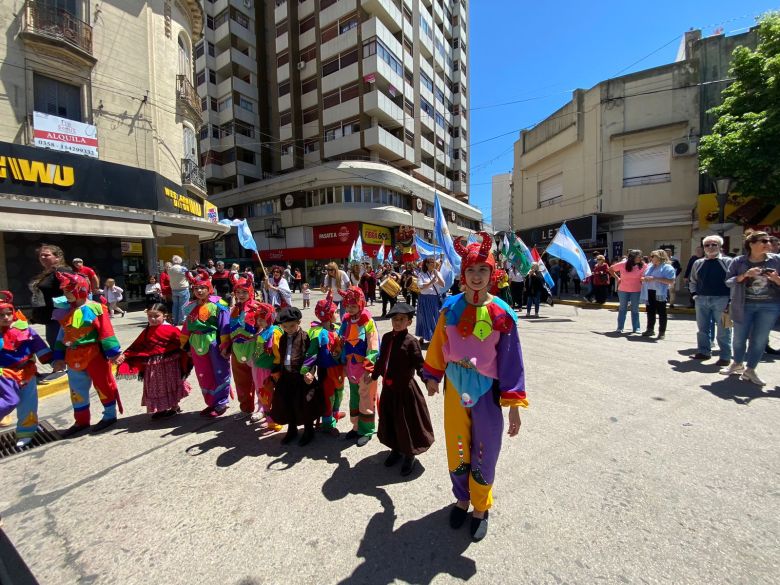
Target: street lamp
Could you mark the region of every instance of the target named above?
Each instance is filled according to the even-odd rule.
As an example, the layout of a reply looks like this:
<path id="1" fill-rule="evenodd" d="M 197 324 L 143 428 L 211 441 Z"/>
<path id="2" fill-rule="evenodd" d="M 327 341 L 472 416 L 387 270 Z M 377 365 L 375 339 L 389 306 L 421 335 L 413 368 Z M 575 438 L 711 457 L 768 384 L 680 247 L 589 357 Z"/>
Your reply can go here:
<path id="1" fill-rule="evenodd" d="M 725 208 L 729 192 L 731 188 L 732 180 L 730 177 L 723 177 L 714 180 L 714 182 L 719 209 L 718 210 L 718 233 L 723 238 L 724 230 Z"/>

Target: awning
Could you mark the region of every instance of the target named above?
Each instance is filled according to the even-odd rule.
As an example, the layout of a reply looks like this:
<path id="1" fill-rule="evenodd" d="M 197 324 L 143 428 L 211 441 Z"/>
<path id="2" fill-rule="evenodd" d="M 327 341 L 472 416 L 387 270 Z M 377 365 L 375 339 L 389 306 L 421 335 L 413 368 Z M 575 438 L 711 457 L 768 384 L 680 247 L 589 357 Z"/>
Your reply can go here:
<path id="1" fill-rule="evenodd" d="M 56 216 L 0 212 L 0 232 L 22 232 L 98 236 L 132 239 L 154 239 L 151 224 L 118 220 L 99 219 L 67 216 Z"/>
<path id="2" fill-rule="evenodd" d="M 348 258 L 350 254 L 352 243 L 342 245 L 289 248 L 266 250 L 260 250 L 260 256 L 264 262 L 277 261 L 331 260 Z M 380 246 L 371 244 L 363 243 L 363 249 L 365 254 L 373 258 L 377 255 Z M 389 249 L 386 245 L 385 251 L 386 255 Z"/>

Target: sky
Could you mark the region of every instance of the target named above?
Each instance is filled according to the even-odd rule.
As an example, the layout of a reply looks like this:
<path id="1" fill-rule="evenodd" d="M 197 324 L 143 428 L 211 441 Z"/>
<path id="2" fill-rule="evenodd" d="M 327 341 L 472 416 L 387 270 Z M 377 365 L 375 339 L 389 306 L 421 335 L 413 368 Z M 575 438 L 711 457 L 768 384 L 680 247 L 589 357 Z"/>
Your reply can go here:
<path id="1" fill-rule="evenodd" d="M 469 126 L 470 203 L 482 211 L 485 222 L 491 222 L 491 180 L 493 175 L 512 171 L 513 145 L 518 138 L 520 129 L 531 127 L 569 101 L 573 90 L 592 87 L 601 81 L 674 61 L 684 32 L 691 29 L 701 29 L 703 36 L 710 36 L 720 29 L 728 35 L 743 32 L 755 23 L 756 17 L 770 10 L 780 10 L 780 3 L 749 0 L 657 0 L 650 2 L 603 0 L 592 2 L 569 0 L 470 0 L 469 74 L 470 82 Z"/>

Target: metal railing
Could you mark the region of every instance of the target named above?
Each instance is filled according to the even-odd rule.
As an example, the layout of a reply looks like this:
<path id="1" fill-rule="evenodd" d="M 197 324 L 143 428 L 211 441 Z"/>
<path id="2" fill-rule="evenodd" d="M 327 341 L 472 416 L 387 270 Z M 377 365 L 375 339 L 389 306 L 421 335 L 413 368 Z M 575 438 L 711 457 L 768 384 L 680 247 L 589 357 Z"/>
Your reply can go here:
<path id="1" fill-rule="evenodd" d="M 40 35 L 64 42 L 92 55 L 92 42 L 93 34 L 91 26 L 66 10 L 57 7 L 43 0 L 26 0 L 22 13 L 21 32 Z"/>
<path id="2" fill-rule="evenodd" d="M 189 108 L 200 117 L 201 109 L 201 100 L 196 89 L 185 75 L 177 75 L 177 99 Z"/>
<path id="3" fill-rule="evenodd" d="M 206 191 L 206 181 L 204 169 L 199 166 L 197 161 L 185 158 L 186 159 L 181 159 L 181 165 L 182 183 L 185 187 L 189 185 L 196 187 L 205 193 Z"/>

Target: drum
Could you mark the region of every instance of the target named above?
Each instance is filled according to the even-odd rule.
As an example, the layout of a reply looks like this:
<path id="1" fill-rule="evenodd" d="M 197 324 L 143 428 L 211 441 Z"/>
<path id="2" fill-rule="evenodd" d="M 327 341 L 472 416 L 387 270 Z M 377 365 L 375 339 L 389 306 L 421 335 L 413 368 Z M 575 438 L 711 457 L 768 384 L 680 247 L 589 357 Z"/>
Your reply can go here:
<path id="1" fill-rule="evenodd" d="M 400 285 L 396 281 L 394 278 L 388 277 L 380 282 L 379 286 L 381 290 L 385 292 L 389 297 L 394 298 L 400 293 L 401 289 Z"/>
<path id="2" fill-rule="evenodd" d="M 417 277 L 411 277 L 409 282 L 408 289 L 411 293 L 417 294 L 421 293 L 418 285 L 418 281 Z"/>

